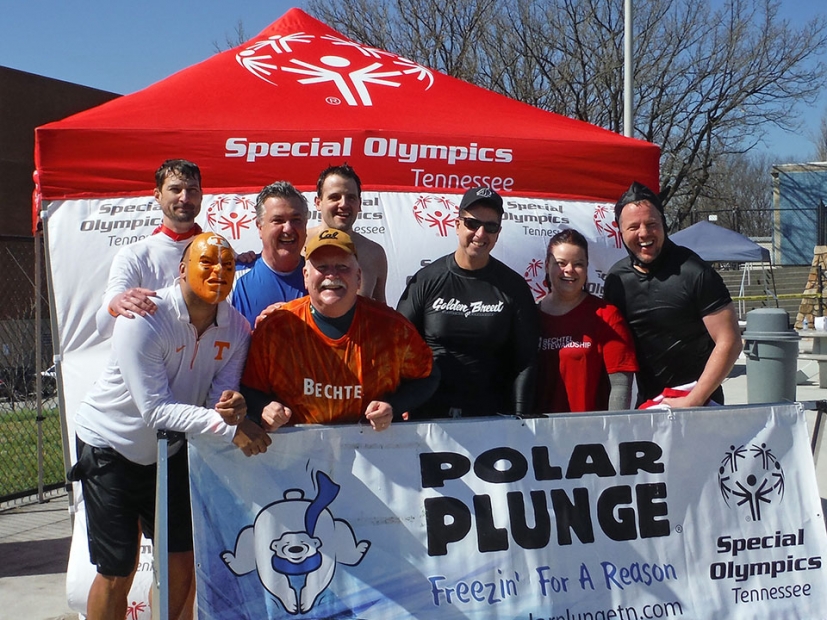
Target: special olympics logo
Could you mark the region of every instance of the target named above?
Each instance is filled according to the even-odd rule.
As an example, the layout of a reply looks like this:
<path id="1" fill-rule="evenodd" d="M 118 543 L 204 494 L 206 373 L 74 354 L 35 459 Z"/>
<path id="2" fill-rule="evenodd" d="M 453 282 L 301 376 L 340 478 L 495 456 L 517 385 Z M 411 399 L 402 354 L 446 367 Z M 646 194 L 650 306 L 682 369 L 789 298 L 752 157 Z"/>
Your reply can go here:
<path id="1" fill-rule="evenodd" d="M 536 258 L 530 261 L 523 274 L 525 280 L 528 284 L 534 296 L 535 300 L 538 300 L 549 292 L 549 289 L 545 283 L 545 276 L 544 261 Z"/>
<path id="2" fill-rule="evenodd" d="M 618 249 L 622 248 L 622 240 L 618 225 L 614 220 L 614 210 L 605 205 L 600 205 L 595 207 L 593 215 L 593 219 L 596 231 L 599 235 L 608 239 L 614 243 L 614 247 Z"/>
<path id="3" fill-rule="evenodd" d="M 254 201 L 243 196 L 225 196 L 217 196 L 209 205 L 206 212 L 206 220 L 211 229 L 235 240 L 240 239 L 242 230 L 250 229 L 255 220 L 255 205 Z"/>
<path id="4" fill-rule="evenodd" d="M 780 502 L 783 498 L 785 486 L 785 476 L 780 462 L 765 443 L 751 445 L 748 449 L 744 444 L 738 447 L 731 445 L 721 462 L 718 472 L 718 486 L 724 501 L 730 507 L 738 507 L 747 506 L 753 521 L 760 521 L 762 507 L 768 506 L 776 500 Z"/>
<path id="5" fill-rule="evenodd" d="M 324 100 L 331 105 L 337 105 L 343 101 L 350 106 L 373 106 L 371 92 L 379 88 L 398 88 L 405 82 L 414 81 L 427 84 L 423 90 L 429 90 L 435 81 L 432 71 L 412 61 L 388 52 L 333 35 L 324 35 L 320 37 L 302 32 L 285 35 L 274 35 L 251 44 L 236 55 L 237 62 L 255 76 L 275 86 L 279 85 L 275 81 L 278 72 L 302 85 L 329 84 Z M 294 48 L 301 51 L 302 58 L 298 58 Z M 329 93 L 334 89 L 339 92 L 337 97 Z"/>
<path id="6" fill-rule="evenodd" d="M 442 196 L 419 196 L 413 206 L 413 214 L 420 226 L 434 230 L 441 237 L 447 237 L 450 229 L 454 226 L 458 213 L 458 205 L 453 202 L 450 198 Z"/>

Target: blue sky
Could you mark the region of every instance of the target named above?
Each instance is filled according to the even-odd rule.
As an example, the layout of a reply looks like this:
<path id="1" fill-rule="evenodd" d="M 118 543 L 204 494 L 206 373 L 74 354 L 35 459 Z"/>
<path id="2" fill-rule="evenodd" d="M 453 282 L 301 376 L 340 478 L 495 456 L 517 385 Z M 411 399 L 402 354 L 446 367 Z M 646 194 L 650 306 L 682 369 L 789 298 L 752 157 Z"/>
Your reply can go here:
<path id="1" fill-rule="evenodd" d="M 304 8 L 305 2 L 285 0 L 178 0 L 171 2 L 156 0 L 42 0 L 33 5 L 22 0 L 5 0 L 0 16 L 0 65 L 122 94 L 134 92 L 204 59 L 215 53 L 214 42 L 223 44 L 240 19 L 248 36 L 257 34 L 293 6 Z M 827 115 L 827 91 L 816 104 L 799 108 L 807 124 L 799 133 L 772 131 L 767 145 L 761 148 L 780 161 L 805 161 L 814 151 L 812 137 L 817 132 L 821 118 Z M 827 15 L 827 4 L 822 0 L 781 0 L 781 15 L 796 25 L 817 15 Z"/>

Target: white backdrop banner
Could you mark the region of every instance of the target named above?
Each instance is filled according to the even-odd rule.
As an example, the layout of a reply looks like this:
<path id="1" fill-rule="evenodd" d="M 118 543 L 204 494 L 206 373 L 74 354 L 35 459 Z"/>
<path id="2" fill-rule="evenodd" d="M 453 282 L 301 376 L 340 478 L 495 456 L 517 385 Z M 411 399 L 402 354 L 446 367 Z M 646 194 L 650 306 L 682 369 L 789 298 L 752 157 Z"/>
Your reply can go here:
<path id="1" fill-rule="evenodd" d="M 789 619 L 825 617 L 827 590 L 824 563 L 827 541 L 803 414 L 796 405 L 783 406 L 554 416 L 547 419 L 493 419 L 394 424 L 386 433 L 375 433 L 367 427 L 308 427 L 278 431 L 267 454 L 246 459 L 238 449 L 201 437 L 192 441 L 190 454 L 200 619 L 269 618 L 439 618 L 602 619 L 666 618 Z"/>
<path id="2" fill-rule="evenodd" d="M 55 316 L 58 324 L 56 348 L 70 446 L 74 446 L 73 412 L 104 368 L 109 346 L 96 332 L 94 317 L 102 301 L 112 258 L 120 248 L 147 236 L 161 223 L 161 208 L 150 195 L 130 198 L 94 198 L 78 200 L 44 201 L 42 213 L 48 238 L 48 254 Z M 564 228 L 577 228 L 590 242 L 589 290 L 601 296 L 606 270 L 624 254 L 613 220 L 612 205 L 554 199 L 506 197 L 503 230 L 492 254 L 523 275 L 537 297 L 544 295 L 543 270 L 547 238 Z M 395 306 L 410 276 L 424 265 L 456 248 L 455 222 L 461 195 L 445 194 L 371 192 L 362 193 L 362 209 L 354 229 L 384 246 L 389 262 L 387 297 L 389 305 Z M 237 252 L 262 249 L 255 223 L 255 195 L 204 195 L 199 222 L 205 230 L 212 230 L 228 238 Z M 95 574 L 86 549 L 83 507 L 78 484 L 74 486 L 79 521 L 73 541 L 67 588 L 71 607 L 83 613 L 89 584 Z M 143 555 L 132 596 L 136 609 L 145 609 L 148 555 Z M 310 227 L 320 223 L 320 214 L 313 206 L 314 193 L 306 193 L 311 213 Z"/>
<path id="3" fill-rule="evenodd" d="M 160 206 L 150 197 L 49 201 L 44 210 L 49 242 L 48 255 L 52 280 L 64 394 L 69 418 L 102 370 L 109 349 L 96 333 L 94 316 L 101 304 L 112 259 L 119 248 L 149 235 L 161 222 Z M 547 292 L 543 283 L 545 251 L 549 237 L 565 228 L 575 228 L 585 235 L 590 244 L 589 290 L 602 297 L 604 276 L 613 263 L 625 254 L 613 219 L 613 205 L 552 199 L 506 198 L 503 228 L 493 254 L 523 276 L 538 298 Z M 426 264 L 456 249 L 455 225 L 460 194 L 382 193 L 365 191 L 362 196 L 363 205 L 354 229 L 384 246 L 389 264 L 387 301 L 394 308 L 410 276 Z M 212 230 L 228 238 L 237 252 L 262 249 L 255 222 L 255 195 L 204 195 L 199 222 L 205 230 Z M 313 206 L 313 194 L 307 193 L 311 214 L 310 227 L 320 223 L 320 214 Z"/>

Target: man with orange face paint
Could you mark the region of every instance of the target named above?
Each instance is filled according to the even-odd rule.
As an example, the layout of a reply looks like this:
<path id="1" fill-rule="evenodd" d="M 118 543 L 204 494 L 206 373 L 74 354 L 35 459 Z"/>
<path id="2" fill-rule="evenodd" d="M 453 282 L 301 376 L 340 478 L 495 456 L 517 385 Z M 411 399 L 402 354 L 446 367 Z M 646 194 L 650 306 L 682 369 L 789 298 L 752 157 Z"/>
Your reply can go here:
<path id="1" fill-rule="evenodd" d="M 232 287 L 235 267 L 232 249 L 225 239 L 213 233 L 201 233 L 187 246 L 179 266 L 179 278 L 173 286 L 158 291 L 155 313 L 115 322 L 110 363 L 81 405 L 76 416 L 79 458 L 69 477 L 82 482 L 88 525 L 90 556 L 98 571 L 88 596 L 87 618 L 123 618 L 126 614 L 127 596 L 135 571 L 141 532 L 153 538 L 156 467 L 156 431 L 162 429 L 184 433 L 212 434 L 233 442 L 248 456 L 264 452 L 272 441 L 260 427 L 246 419 L 246 402 L 237 390 L 249 343 L 249 323 L 225 301 Z M 170 618 L 177 618 L 186 606 L 186 597 L 194 581 L 188 474 L 184 438 L 170 443 L 169 484 Z"/>

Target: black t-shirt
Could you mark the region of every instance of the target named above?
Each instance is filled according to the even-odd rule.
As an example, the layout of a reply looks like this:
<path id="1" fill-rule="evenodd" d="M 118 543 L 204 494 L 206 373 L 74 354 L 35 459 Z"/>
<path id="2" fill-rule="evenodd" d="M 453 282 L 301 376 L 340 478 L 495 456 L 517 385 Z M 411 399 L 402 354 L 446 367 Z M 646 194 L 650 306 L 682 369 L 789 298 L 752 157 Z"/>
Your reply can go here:
<path id="1" fill-rule="evenodd" d="M 656 267 L 649 274 L 635 270 L 629 258 L 622 259 L 613 266 L 606 277 L 604 299 L 618 307 L 629 325 L 634 338 L 640 370 L 638 374 L 639 403 L 658 395 L 667 387 L 673 387 L 696 381 L 702 373 L 715 345 L 703 322 L 704 317 L 721 309 L 731 302 L 731 297 L 721 277 L 692 251 L 667 240 Z"/>
<path id="2" fill-rule="evenodd" d="M 537 312 L 530 289 L 521 276 L 493 257 L 483 269 L 470 271 L 460 268 L 450 253 L 420 270 L 410 281 L 396 308 L 413 323 L 432 350 L 441 373 L 441 382 L 434 396 L 422 407 L 413 413 L 416 418 L 447 417 L 449 408 L 460 408 L 463 416 L 492 415 L 498 413 L 530 414 L 534 395 L 534 367 L 539 335 Z"/>

